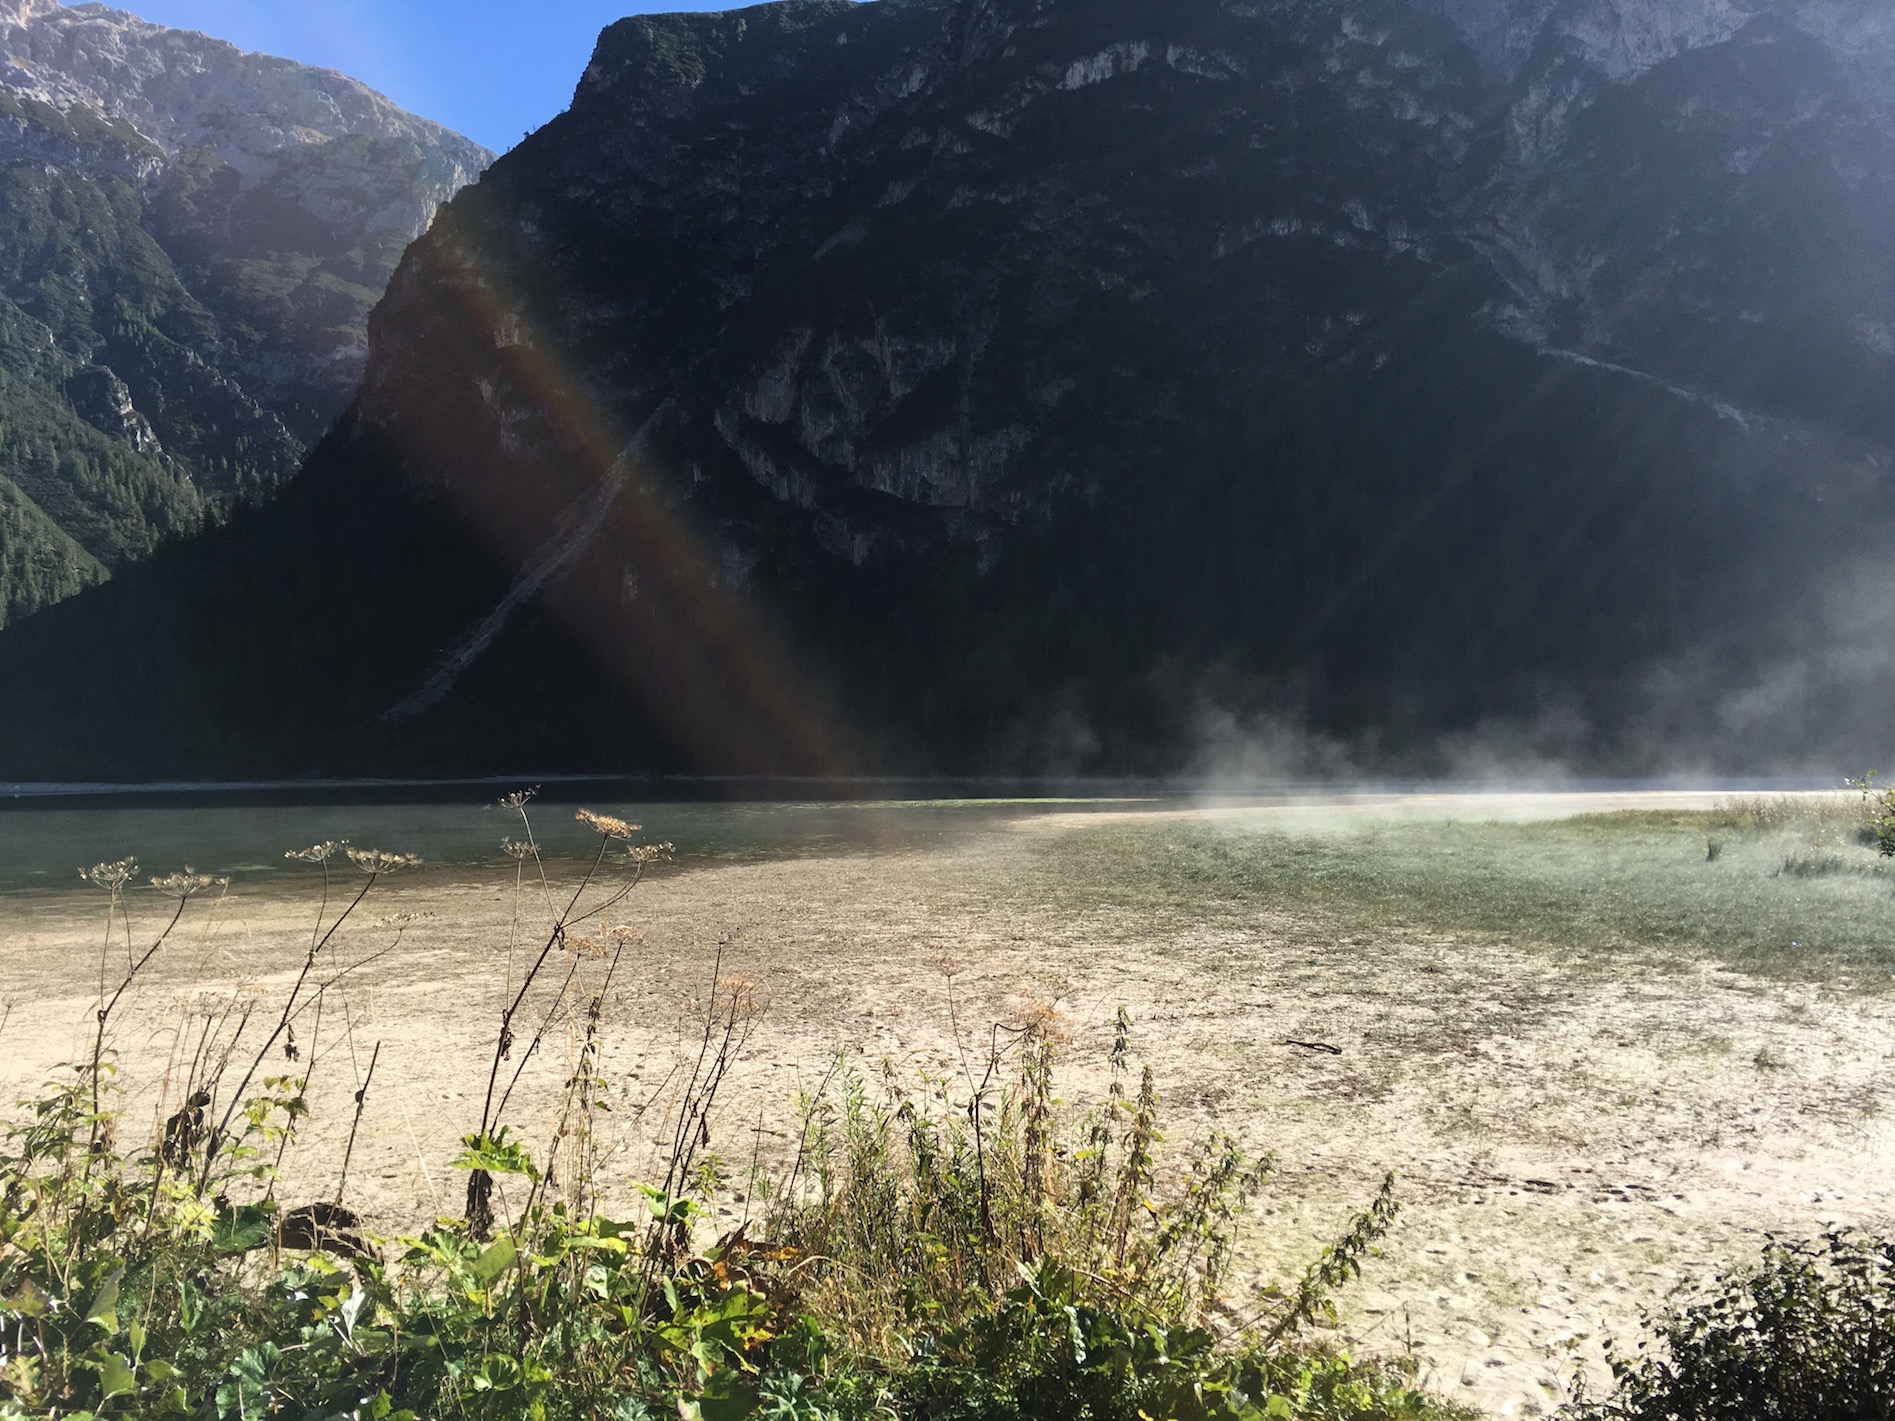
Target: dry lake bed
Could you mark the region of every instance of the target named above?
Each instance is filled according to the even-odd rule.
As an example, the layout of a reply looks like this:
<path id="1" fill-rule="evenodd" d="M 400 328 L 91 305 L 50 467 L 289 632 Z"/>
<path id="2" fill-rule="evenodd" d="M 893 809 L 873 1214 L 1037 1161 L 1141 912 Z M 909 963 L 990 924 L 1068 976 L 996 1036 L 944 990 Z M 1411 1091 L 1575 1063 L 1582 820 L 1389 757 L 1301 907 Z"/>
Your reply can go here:
<path id="1" fill-rule="evenodd" d="M 1886 1225 L 1895 1202 L 1888 1101 L 1895 1036 L 1895 876 L 1854 836 L 1853 801 L 1838 795 L 1738 801 L 1710 794 L 1366 796 L 1211 804 L 1162 801 L 592 807 L 638 820 L 675 854 L 585 931 L 603 947 L 627 944 L 603 1006 L 604 1172 L 619 1201 L 649 1168 L 715 961 L 752 985 L 760 1011 L 713 1119 L 734 1215 L 751 1166 L 780 1160 L 795 1136 L 795 1103 L 845 1051 L 875 1081 L 956 1083 L 993 1026 L 1053 1006 L 1071 1102 L 1097 1098 L 1117 1011 L 1131 1013 L 1133 1054 L 1156 1068 L 1174 1162 L 1203 1131 L 1220 1127 L 1280 1166 L 1243 1226 L 1244 1284 L 1296 1273 L 1395 1170 L 1403 1212 L 1378 1257 L 1341 1299 L 1341 1332 L 1357 1351 L 1414 1352 L 1433 1387 L 1500 1416 L 1549 1413 L 1576 1372 L 1686 1282 L 1753 1255 L 1768 1233 L 1807 1235 L 1837 1224 Z M 155 889 L 132 890 L 107 939 L 107 894 L 78 880 L 77 866 L 137 855 L 141 881 L 190 866 L 232 881 L 195 901 L 113 1019 L 127 1129 L 157 1127 L 191 1065 L 251 1014 L 233 1060 L 261 1041 L 304 960 L 322 897 L 322 870 L 282 854 L 333 837 L 425 860 L 378 883 L 323 951 L 323 1008 L 298 1019 L 298 1071 L 310 1068 L 313 1113 L 284 1159 L 284 1199 L 332 1195 L 361 1077 L 380 1048 L 350 1167 L 348 1199 L 385 1235 L 459 1208 L 458 1141 L 478 1126 L 499 1013 L 581 873 L 591 843 L 569 804 L 530 806 L 547 880 L 502 849 L 524 826 L 500 807 L 16 809 L 0 813 L 0 1096 L 21 1099 L 86 1050 L 102 969 L 114 983 L 171 914 Z M 508 1110 L 531 1144 L 571 1071 L 584 1014 L 554 1019 Z M 561 949 L 519 1018 L 532 1023 L 569 970 L 578 988 L 600 980 L 597 958 Z M 337 860 L 324 927 L 365 880 Z"/>

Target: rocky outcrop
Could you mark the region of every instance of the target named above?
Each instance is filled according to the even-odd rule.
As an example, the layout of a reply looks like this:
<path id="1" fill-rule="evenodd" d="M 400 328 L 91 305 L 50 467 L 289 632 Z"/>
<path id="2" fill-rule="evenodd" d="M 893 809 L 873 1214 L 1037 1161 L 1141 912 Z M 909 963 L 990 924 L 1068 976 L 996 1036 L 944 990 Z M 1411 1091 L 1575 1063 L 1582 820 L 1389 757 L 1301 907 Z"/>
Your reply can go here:
<path id="1" fill-rule="evenodd" d="M 1889 23 L 1872 7 L 1789 0 L 796 0 L 734 13 L 631 17 L 604 32 L 569 109 L 457 197 L 405 257 L 376 313 L 358 405 L 316 457 L 295 506 L 249 526 L 279 567 L 317 561 L 403 621 L 306 654 L 351 659 L 351 689 L 261 758 L 734 768 L 1180 769 L 1235 727 L 1306 717 L 1325 764 L 1449 769 L 1492 740 L 1574 768 L 1847 764 L 1875 749 L 1895 666 L 1861 650 L 1889 522 L 1895 395 L 1895 153 Z M 247 584 L 229 531 L 166 571 L 163 595 L 208 608 Z M 240 728 L 284 695 L 268 675 L 203 658 L 199 683 Z M 388 572 L 346 530 L 345 506 L 406 529 L 405 566 Z M 312 620 L 298 598 L 259 587 L 244 603 L 256 639 Z M 318 553 L 295 528 L 341 529 Z"/>
<path id="2" fill-rule="evenodd" d="M 0 182 L 7 189 L 0 219 L 0 296 L 86 370 L 46 396 L 71 399 L 69 415 L 120 443 L 128 468 L 175 491 L 153 523 L 86 545 L 96 572 L 148 551 L 163 535 L 196 526 L 206 496 L 215 503 L 280 484 L 352 397 L 365 365 L 367 315 L 408 243 L 425 231 L 438 205 L 476 176 L 492 155 L 342 75 L 240 50 L 202 35 L 169 30 L 96 4 L 68 8 L 46 0 L 0 0 Z M 0 617 L 43 604 L 43 597 L 0 585 Z M 36 565 L 24 552 L 0 558 L 0 569 Z M 7 525 L 45 527 L 48 516 Z M 0 476 L 20 478 L 0 460 Z"/>

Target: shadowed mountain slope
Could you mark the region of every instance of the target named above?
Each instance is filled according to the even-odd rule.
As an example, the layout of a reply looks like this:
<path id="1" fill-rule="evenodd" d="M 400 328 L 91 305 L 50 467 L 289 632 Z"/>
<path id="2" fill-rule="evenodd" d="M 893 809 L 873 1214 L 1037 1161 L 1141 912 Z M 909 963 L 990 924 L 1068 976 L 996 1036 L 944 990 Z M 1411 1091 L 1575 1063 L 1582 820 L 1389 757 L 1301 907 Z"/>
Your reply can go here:
<path id="1" fill-rule="evenodd" d="M 1058 770 L 1465 771 L 1499 762 L 1611 770 L 1847 766 L 1885 746 L 1891 445 L 1895 445 L 1895 27 L 1859 8 L 1752 0 L 881 0 L 797 0 L 742 12 L 628 19 L 605 32 L 570 108 L 457 197 L 405 258 L 371 323 L 372 352 L 357 403 L 286 497 L 0 639 L 0 760 L 13 776 L 333 769 Z"/>

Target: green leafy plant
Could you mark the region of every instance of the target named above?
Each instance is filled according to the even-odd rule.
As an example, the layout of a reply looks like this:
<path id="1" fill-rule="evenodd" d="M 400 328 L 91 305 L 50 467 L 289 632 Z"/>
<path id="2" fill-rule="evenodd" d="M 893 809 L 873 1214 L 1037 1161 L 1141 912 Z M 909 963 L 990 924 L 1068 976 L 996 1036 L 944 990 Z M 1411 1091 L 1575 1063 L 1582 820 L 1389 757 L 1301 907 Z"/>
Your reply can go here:
<path id="1" fill-rule="evenodd" d="M 1883 857 L 1895 857 L 1895 787 L 1877 785 L 1877 772 L 1870 771 L 1858 779 L 1846 781 L 1848 785 L 1859 792 L 1858 838 L 1863 842 L 1874 846 Z"/>
<path id="2" fill-rule="evenodd" d="M 1844 1230 L 1809 1241 L 1771 1241 L 1756 1264 L 1720 1275 L 1707 1295 L 1648 1321 L 1648 1336 L 1631 1351 L 1611 1354 L 1614 1388 L 1609 1398 L 1595 1403 L 1582 1399 L 1570 1409 L 1577 1421 L 1828 1421 L 1895 1416 L 1895 1242 Z"/>

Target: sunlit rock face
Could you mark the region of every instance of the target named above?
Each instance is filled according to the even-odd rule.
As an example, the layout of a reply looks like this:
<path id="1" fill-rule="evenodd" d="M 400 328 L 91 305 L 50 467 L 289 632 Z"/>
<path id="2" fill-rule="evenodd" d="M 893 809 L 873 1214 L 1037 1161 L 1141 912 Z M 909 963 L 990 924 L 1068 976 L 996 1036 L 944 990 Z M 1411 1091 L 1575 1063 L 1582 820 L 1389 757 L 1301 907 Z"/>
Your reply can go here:
<path id="1" fill-rule="evenodd" d="M 402 262 L 376 315 L 358 407 L 313 462 L 298 513 L 385 497 L 416 549 L 397 577 L 342 535 L 321 553 L 365 602 L 404 608 L 359 672 L 325 754 L 693 767 L 1180 770 L 1236 745 L 1291 746 L 1271 762 L 1434 770 L 1500 762 L 1494 744 L 1569 770 L 1844 765 L 1882 745 L 1891 596 L 1883 566 L 1895 432 L 1895 162 L 1889 23 L 1874 5 L 1684 0 L 794 0 L 742 13 L 632 17 L 606 30 L 566 112 L 454 199 Z M 179 597 L 242 584 L 227 533 L 165 573 Z M 258 637 L 310 622 L 294 596 L 247 599 Z M 306 557 L 286 512 L 245 536 L 285 539 L 278 567 Z M 228 704 L 280 704 L 266 678 Z"/>
<path id="2" fill-rule="evenodd" d="M 438 205 L 479 174 L 493 156 L 477 144 L 413 115 L 346 75 L 241 50 L 202 34 L 167 29 L 95 3 L 69 8 L 47 0 L 0 0 L 0 86 L 14 110 L 0 117 L 0 154 L 52 161 L 87 178 L 114 170 L 143 188 L 147 226 L 221 325 L 219 364 L 305 443 L 313 441 L 348 402 L 361 378 L 366 315 L 407 243 L 425 231 Z M 81 130 L 55 152 L 56 117 L 37 124 L 21 103 L 79 116 Z"/>
<path id="3" fill-rule="evenodd" d="M 295 472 L 306 449 L 349 403 L 365 366 L 367 316 L 406 245 L 426 230 L 438 205 L 477 175 L 492 155 L 461 137 L 410 115 L 346 76 L 243 51 L 202 35 L 168 30 L 96 4 L 69 9 L 45 0 L 0 0 L 0 295 L 32 335 L 11 361 L 10 401 L 28 411 L 0 441 L 0 474 L 21 517 L 0 535 L 0 625 L 147 551 L 166 534 L 189 531 L 230 497 L 267 490 Z"/>

